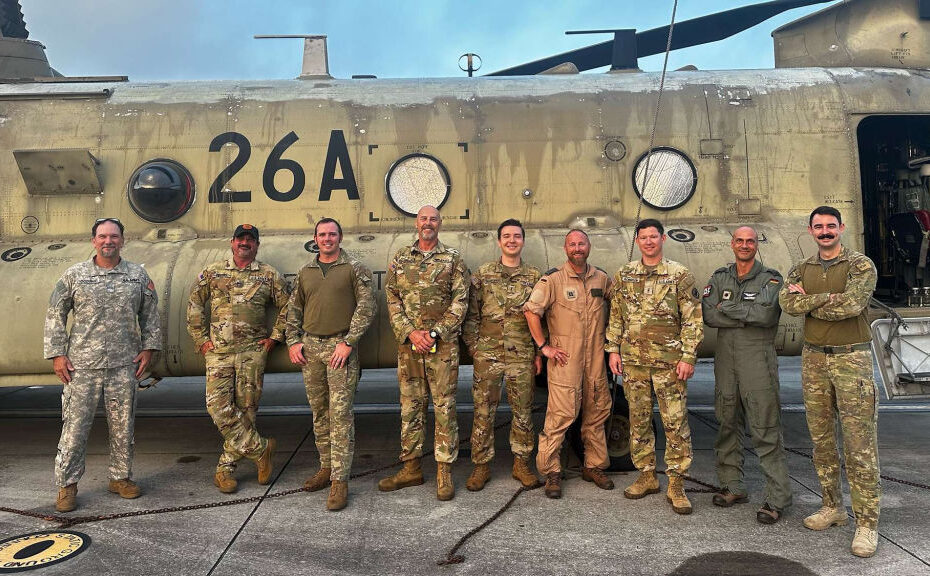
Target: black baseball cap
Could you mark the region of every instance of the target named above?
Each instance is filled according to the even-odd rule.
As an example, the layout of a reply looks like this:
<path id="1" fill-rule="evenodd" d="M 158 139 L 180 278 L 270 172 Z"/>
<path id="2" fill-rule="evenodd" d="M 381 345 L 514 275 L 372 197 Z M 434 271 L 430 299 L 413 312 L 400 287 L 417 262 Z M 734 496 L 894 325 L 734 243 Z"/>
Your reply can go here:
<path id="1" fill-rule="evenodd" d="M 237 238 L 243 235 L 251 235 L 255 240 L 259 240 L 259 230 L 254 226 L 250 224 L 241 224 L 234 230 L 233 238 Z"/>

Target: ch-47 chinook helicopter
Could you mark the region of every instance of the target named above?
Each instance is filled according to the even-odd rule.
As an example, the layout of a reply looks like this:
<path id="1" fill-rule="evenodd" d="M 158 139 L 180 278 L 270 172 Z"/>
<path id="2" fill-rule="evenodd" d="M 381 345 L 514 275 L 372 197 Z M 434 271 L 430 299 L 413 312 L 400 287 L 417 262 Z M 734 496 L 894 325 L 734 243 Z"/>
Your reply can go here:
<path id="1" fill-rule="evenodd" d="M 333 79 L 329 74 L 322 37 L 307 39 L 303 74 L 296 80 L 134 83 L 123 77 L 63 77 L 48 66 L 41 44 L 29 40 L 21 18 L 4 21 L 0 46 L 0 246 L 0 313 L 8 327 L 0 332 L 0 386 L 56 383 L 42 352 L 43 316 L 52 287 L 66 267 L 91 255 L 88 232 L 97 217 L 119 217 L 126 226 L 125 258 L 144 264 L 158 287 L 166 342 L 153 370 L 159 376 L 202 374 L 203 365 L 184 328 L 189 288 L 203 266 L 226 255 L 234 226 L 247 221 L 262 229 L 261 259 L 294 274 L 313 252 L 312 224 L 323 215 L 339 219 L 345 230 L 344 246 L 372 268 L 379 290 L 392 253 L 412 241 L 413 216 L 424 203 L 438 205 L 444 215 L 443 242 L 460 249 L 471 268 L 496 256 L 495 230 L 498 222 L 516 216 L 527 226 L 525 258 L 543 270 L 563 262 L 562 238 L 569 227 L 584 228 L 592 238 L 591 262 L 612 273 L 628 259 L 636 216 L 661 218 L 668 229 L 667 256 L 688 265 L 700 283 L 730 258 L 729 235 L 738 225 L 751 224 L 760 232 L 760 259 L 783 272 L 816 249 L 807 232 L 808 213 L 819 204 L 838 206 L 849 228 L 844 242 L 874 259 L 881 275 L 876 297 L 900 313 L 875 330 L 890 395 L 930 395 L 924 355 L 914 352 L 930 338 L 930 288 L 925 294 L 930 170 L 930 0 L 844 0 L 774 31 L 775 70 L 673 71 L 665 77 L 661 112 L 653 125 L 661 74 L 640 72 L 636 59 L 665 51 L 669 27 L 642 32 L 616 31 L 613 40 L 480 77 L 453 79 Z M 776 0 L 674 24 L 672 50 L 722 39 L 785 10 L 824 0 Z M 397 353 L 381 294 L 380 315 L 359 348 L 363 367 L 393 367 Z M 776 343 L 781 354 L 799 354 L 802 324 L 785 315 Z M 293 370 L 278 349 L 269 370 Z M 709 329 L 700 353 L 712 354 L 716 335 Z M 653 129 L 655 133 L 648 178 L 643 177 Z M 578 74 L 608 65 L 609 74 Z"/>

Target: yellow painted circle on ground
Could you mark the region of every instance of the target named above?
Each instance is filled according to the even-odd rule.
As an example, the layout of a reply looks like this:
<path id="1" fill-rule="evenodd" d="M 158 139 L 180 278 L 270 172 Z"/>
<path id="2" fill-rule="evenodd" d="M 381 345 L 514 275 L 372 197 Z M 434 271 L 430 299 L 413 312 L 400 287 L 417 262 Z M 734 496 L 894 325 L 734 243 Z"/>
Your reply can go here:
<path id="1" fill-rule="evenodd" d="M 43 531 L 17 536 L 0 541 L 0 574 L 26 571 L 51 565 L 70 559 L 85 550 L 90 545 L 90 537 L 82 533 L 71 531 Z"/>

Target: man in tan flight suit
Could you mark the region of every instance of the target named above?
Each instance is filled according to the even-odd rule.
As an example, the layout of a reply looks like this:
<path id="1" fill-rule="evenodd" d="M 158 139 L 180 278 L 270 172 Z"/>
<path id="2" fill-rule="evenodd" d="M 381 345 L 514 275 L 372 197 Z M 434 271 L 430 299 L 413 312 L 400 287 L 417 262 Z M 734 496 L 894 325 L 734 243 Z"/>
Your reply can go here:
<path id="1" fill-rule="evenodd" d="M 613 483 L 602 471 L 609 465 L 604 424 L 610 413 L 611 401 L 604 358 L 604 347 L 608 306 L 605 298 L 612 282 L 604 271 L 587 263 L 591 245 L 586 233 L 576 229 L 566 234 L 564 248 L 568 259 L 560 268 L 550 270 L 539 280 L 524 307 L 524 313 L 534 341 L 548 361 L 548 407 L 538 446 L 537 469 L 546 476 L 545 495 L 550 498 L 561 498 L 561 476 L 560 451 L 567 429 L 582 411 L 581 433 L 584 446 L 583 479 L 607 490 L 613 489 Z M 545 314 L 549 333 L 548 342 L 542 327 L 542 318 Z"/>

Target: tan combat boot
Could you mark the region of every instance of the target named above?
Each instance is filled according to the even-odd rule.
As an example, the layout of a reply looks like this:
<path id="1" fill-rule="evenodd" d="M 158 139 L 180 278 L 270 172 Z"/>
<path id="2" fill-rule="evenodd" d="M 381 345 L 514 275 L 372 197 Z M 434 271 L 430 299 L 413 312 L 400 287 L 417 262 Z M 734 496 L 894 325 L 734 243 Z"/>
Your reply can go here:
<path id="1" fill-rule="evenodd" d="M 692 506 L 684 491 L 683 482 L 683 478 L 679 476 L 669 477 L 669 482 L 667 490 L 667 501 L 671 504 L 673 509 L 676 513 L 686 515 L 692 513 Z"/>
<path id="2" fill-rule="evenodd" d="M 624 490 L 623 495 L 629 499 L 639 499 L 651 494 L 655 494 L 659 492 L 659 483 L 654 470 L 642 471 L 635 482 Z"/>
<path id="3" fill-rule="evenodd" d="M 408 487 L 422 485 L 424 482 L 422 471 L 420 458 L 414 458 L 404 462 L 404 467 L 395 474 L 379 481 L 378 488 L 381 491 L 393 491 Z"/>
<path id="4" fill-rule="evenodd" d="M 476 464 L 471 474 L 466 482 L 466 488 L 470 491 L 481 491 L 490 478 L 490 468 L 488 464 Z"/>
<path id="5" fill-rule="evenodd" d="M 236 492 L 237 488 L 237 481 L 228 470 L 220 470 L 215 473 L 214 480 L 214 484 L 223 494 L 230 494 Z"/>
<path id="6" fill-rule="evenodd" d="M 540 485 L 540 481 L 534 472 L 532 472 L 528 459 L 515 455 L 513 464 L 512 477 L 519 481 L 524 488 L 529 489 L 535 488 Z"/>
<path id="7" fill-rule="evenodd" d="M 59 488 L 56 504 L 56 511 L 61 512 L 70 512 L 76 509 L 76 504 L 77 484 L 74 483 L 67 486 Z"/>
<path id="8" fill-rule="evenodd" d="M 326 506 L 329 511 L 337 511 L 346 507 L 347 503 L 347 481 L 332 480 L 330 493 L 326 503 Z"/>
<path id="9" fill-rule="evenodd" d="M 273 438 L 269 438 L 265 449 L 256 461 L 257 471 L 257 480 L 260 485 L 266 485 L 270 482 L 273 470 L 272 458 L 276 447 L 276 440 Z"/>
<path id="10" fill-rule="evenodd" d="M 806 517 L 803 521 L 804 526 L 811 530 L 820 531 L 825 530 L 833 526 L 845 526 L 848 522 L 848 518 L 845 509 L 823 506 L 818 511 L 811 515 Z"/>
<path id="11" fill-rule="evenodd" d="M 133 499 L 137 498 L 141 495 L 141 491 L 137 484 L 127 478 L 126 479 L 114 480 L 110 480 L 108 486 L 108 491 L 117 494 L 122 498 L 127 499 Z"/>
<path id="12" fill-rule="evenodd" d="M 876 552 L 878 541 L 878 534 L 876 530 L 863 526 L 857 526 L 851 548 L 851 552 L 856 556 L 864 558 L 872 557 Z"/>
<path id="13" fill-rule="evenodd" d="M 321 468 L 318 472 L 306 480 L 303 486 L 304 489 L 311 492 L 318 491 L 331 484 L 331 468 Z"/>
<path id="14" fill-rule="evenodd" d="M 598 488 L 606 490 L 613 490 L 615 486 L 613 482 L 607 477 L 601 469 L 597 468 L 590 468 L 584 467 L 582 473 L 583 480 L 589 482 L 593 482 Z"/>
<path id="15" fill-rule="evenodd" d="M 437 486 L 437 498 L 441 501 L 447 501 L 453 499 L 455 492 L 454 486 L 451 474 L 451 463 L 437 462 L 437 476 L 436 480 Z"/>

